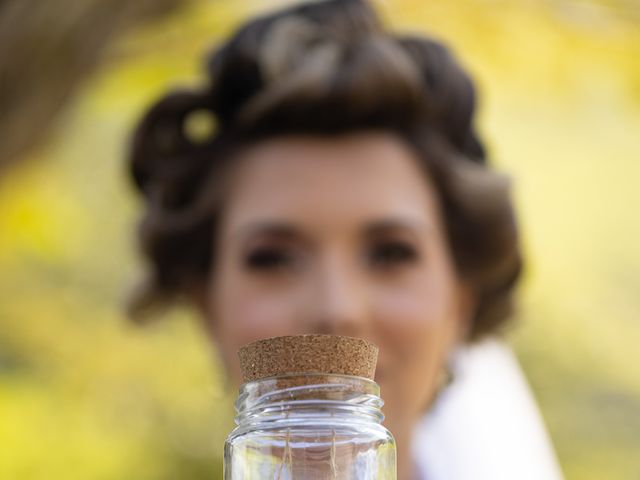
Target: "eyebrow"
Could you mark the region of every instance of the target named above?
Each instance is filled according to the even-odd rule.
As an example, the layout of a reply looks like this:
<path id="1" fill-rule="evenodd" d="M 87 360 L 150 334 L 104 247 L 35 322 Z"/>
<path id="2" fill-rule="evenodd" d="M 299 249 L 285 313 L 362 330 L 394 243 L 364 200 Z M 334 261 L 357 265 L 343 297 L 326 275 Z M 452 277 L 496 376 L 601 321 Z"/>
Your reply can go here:
<path id="1" fill-rule="evenodd" d="M 430 232 L 432 229 L 432 225 L 428 223 L 401 218 L 389 218 L 375 221 L 367 225 L 365 231 L 367 236 L 373 236 L 389 232 L 389 231 L 408 230 L 414 232 Z"/>
<path id="2" fill-rule="evenodd" d="M 240 228 L 236 236 L 235 237 L 239 239 L 245 239 L 261 235 L 265 235 L 283 238 L 295 238 L 300 236 L 300 231 L 293 226 L 291 224 L 277 221 L 266 221 L 252 222 L 245 226 Z"/>

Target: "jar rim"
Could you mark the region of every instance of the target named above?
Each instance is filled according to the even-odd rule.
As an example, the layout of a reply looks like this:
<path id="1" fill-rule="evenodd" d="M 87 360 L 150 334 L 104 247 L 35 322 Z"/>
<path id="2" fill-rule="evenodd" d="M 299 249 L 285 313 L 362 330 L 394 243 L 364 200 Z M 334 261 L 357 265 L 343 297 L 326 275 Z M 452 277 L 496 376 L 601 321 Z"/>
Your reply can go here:
<path id="1" fill-rule="evenodd" d="M 267 383 L 265 382 L 281 379 L 291 379 L 299 377 L 319 377 L 340 378 L 356 380 L 364 384 L 374 385 L 379 388 L 378 383 L 369 378 L 362 376 L 351 375 L 340 373 L 310 372 L 293 372 L 284 374 L 265 377 L 244 382 L 240 385 L 239 390 L 242 391 L 247 386 L 252 384 Z"/>
<path id="2" fill-rule="evenodd" d="M 340 374 L 312 373 L 290 374 L 267 377 L 242 384 L 238 397 L 235 404 L 238 420 L 276 411 L 280 412 L 307 408 L 320 408 L 340 410 L 358 408 L 375 416 L 382 415 L 380 409 L 384 403 L 380 395 L 380 389 L 377 383 L 369 378 Z"/>

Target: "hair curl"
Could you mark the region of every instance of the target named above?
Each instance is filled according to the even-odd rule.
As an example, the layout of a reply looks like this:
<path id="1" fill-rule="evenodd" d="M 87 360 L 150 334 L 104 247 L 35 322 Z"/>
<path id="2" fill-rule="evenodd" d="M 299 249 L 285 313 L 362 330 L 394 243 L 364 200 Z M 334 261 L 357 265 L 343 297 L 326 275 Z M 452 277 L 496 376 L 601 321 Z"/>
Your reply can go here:
<path id="1" fill-rule="evenodd" d="M 516 225 L 507 180 L 489 169 L 484 148 L 474 129 L 475 91 L 471 80 L 443 45 L 426 37 L 397 35 L 387 32 L 366 0 L 331 0 L 295 6 L 245 24 L 207 60 L 208 84 L 200 90 L 179 90 L 168 94 L 149 109 L 135 131 L 129 158 L 133 180 L 146 199 L 146 210 L 140 225 L 140 242 L 150 268 L 148 281 L 136 297 L 134 312 L 184 296 L 207 280 L 214 257 L 217 220 L 223 207 L 225 180 L 234 163 L 234 154 L 251 143 L 273 136 L 297 134 L 335 135 L 364 130 L 379 129 L 396 133 L 414 149 L 422 165 L 433 180 L 441 201 L 446 229 L 457 269 L 475 288 L 477 305 L 469 337 L 470 341 L 501 328 L 512 312 L 513 294 L 522 266 Z M 188 130 L 189 118 L 203 112 L 216 119 L 216 128 L 209 137 L 195 139 Z"/>

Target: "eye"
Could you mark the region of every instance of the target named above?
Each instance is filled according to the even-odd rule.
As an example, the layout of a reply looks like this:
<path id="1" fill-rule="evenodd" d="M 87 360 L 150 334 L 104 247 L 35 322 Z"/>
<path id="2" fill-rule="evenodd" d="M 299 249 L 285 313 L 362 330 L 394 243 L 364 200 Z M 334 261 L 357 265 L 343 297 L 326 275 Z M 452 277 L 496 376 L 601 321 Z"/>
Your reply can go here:
<path id="1" fill-rule="evenodd" d="M 258 248 L 250 252 L 245 259 L 245 266 L 250 270 L 266 272 L 280 270 L 288 267 L 293 266 L 294 260 L 293 255 L 289 253 L 285 248 L 264 247 L 262 248 Z"/>
<path id="2" fill-rule="evenodd" d="M 405 242 L 393 241 L 378 244 L 373 247 L 369 255 L 369 261 L 375 266 L 384 268 L 413 263 L 418 260 L 418 252 L 415 247 Z"/>

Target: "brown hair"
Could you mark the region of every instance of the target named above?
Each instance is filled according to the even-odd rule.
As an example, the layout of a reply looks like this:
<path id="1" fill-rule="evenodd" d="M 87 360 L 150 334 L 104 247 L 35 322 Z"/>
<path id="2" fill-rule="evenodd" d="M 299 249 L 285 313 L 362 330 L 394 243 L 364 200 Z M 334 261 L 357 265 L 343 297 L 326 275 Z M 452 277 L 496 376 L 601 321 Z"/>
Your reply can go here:
<path id="1" fill-rule="evenodd" d="M 150 267 L 149 280 L 136 297 L 135 310 L 176 299 L 207 280 L 214 256 L 217 220 L 223 205 L 225 178 L 234 163 L 234 152 L 266 137 L 291 134 L 335 135 L 374 129 L 394 132 L 412 147 L 438 190 L 449 240 L 458 271 L 474 288 L 478 302 L 469 339 L 474 339 L 498 329 L 511 314 L 513 291 L 522 267 L 517 232 L 506 179 L 487 168 L 485 150 L 474 129 L 475 92 L 471 80 L 443 45 L 426 37 L 396 35 L 386 31 L 366 0 L 330 0 L 295 6 L 246 23 L 207 61 L 208 83 L 203 89 L 171 92 L 151 107 L 135 131 L 130 157 L 133 178 L 146 200 L 146 210 L 140 228 L 141 245 Z M 216 129 L 206 138 L 195 138 L 186 127 L 193 116 L 207 114 L 216 120 Z"/>

